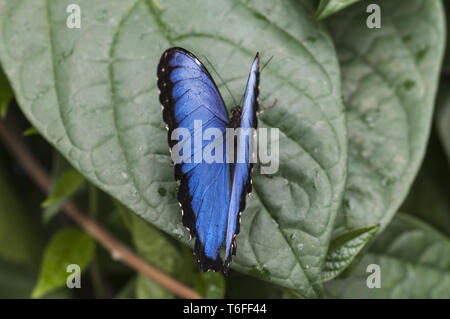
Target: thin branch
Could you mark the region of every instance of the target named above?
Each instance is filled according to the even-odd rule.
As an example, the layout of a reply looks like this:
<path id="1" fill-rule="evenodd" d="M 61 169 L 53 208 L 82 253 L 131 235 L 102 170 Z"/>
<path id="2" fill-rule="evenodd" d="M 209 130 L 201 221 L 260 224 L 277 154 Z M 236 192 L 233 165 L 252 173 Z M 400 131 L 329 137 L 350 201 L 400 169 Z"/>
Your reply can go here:
<path id="1" fill-rule="evenodd" d="M 148 263 L 119 241 L 110 234 L 93 219 L 81 211 L 81 210 L 74 202 L 68 202 L 64 207 L 64 212 L 80 225 L 81 227 L 111 253 L 111 255 L 115 260 L 119 260 L 133 269 L 147 276 L 151 279 L 179 297 L 191 299 L 199 299 L 201 298 L 196 291 L 174 279 Z M 45 193 L 49 192 L 51 186 L 51 182 L 50 178 L 43 168 L 32 155 L 18 134 L 11 129 L 9 127 L 4 119 L 0 119 L 0 138 L 9 149 L 14 157 L 18 160 L 35 182 Z"/>

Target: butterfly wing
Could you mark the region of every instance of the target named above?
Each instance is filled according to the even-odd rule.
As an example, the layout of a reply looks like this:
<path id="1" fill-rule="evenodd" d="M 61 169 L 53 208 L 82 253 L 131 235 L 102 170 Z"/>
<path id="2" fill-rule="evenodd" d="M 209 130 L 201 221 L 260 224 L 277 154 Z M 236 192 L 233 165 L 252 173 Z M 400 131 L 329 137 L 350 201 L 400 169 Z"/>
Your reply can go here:
<path id="1" fill-rule="evenodd" d="M 204 158 L 201 162 L 195 162 L 196 153 L 205 149 L 211 142 L 202 140 L 200 148 L 192 148 L 189 154 L 179 163 L 175 164 L 175 178 L 180 181 L 178 199 L 182 209 L 184 226 L 188 228 L 192 236 L 196 239 L 194 251 L 204 270 L 212 269 L 217 271 L 222 269 L 223 264 L 219 256 L 219 251 L 224 239 L 230 195 L 230 169 L 225 160 L 225 143 L 217 146 L 222 149 L 223 159 L 220 163 L 206 163 Z M 202 131 L 212 128 L 219 129 L 222 133 L 225 142 L 225 132 L 229 122 L 228 114 L 221 96 L 212 78 L 206 69 L 193 54 L 181 48 L 171 48 L 164 52 L 158 66 L 158 86 L 160 90 L 160 101 L 163 106 L 163 118 L 167 125 L 169 144 L 171 148 L 181 140 L 171 140 L 173 129 L 180 128 L 188 129 L 192 138 L 198 129 L 195 125 L 195 121 L 202 120 Z"/>
<path id="2" fill-rule="evenodd" d="M 245 209 L 246 204 L 245 199 L 246 195 L 251 192 L 251 171 L 253 166 L 250 162 L 251 136 L 251 129 L 257 129 L 257 118 L 256 114 L 258 107 L 259 81 L 260 63 L 259 54 L 257 54 L 252 64 L 243 100 L 241 117 L 240 121 L 241 135 L 237 137 L 239 140 L 236 151 L 236 158 L 246 159 L 243 161 L 234 163 L 234 169 L 232 181 L 232 186 L 230 202 L 229 206 L 226 236 L 226 270 L 231 260 L 231 255 L 235 254 L 236 246 L 236 235 L 239 231 L 239 221 L 241 212 Z M 246 132 L 249 134 L 244 134 Z"/>

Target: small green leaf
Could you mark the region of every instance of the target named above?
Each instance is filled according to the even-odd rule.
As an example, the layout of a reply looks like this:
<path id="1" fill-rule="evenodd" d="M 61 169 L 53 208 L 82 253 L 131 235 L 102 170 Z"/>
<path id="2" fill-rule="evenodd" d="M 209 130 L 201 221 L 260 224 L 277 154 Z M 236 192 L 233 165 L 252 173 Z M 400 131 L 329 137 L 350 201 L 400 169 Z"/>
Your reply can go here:
<path id="1" fill-rule="evenodd" d="M 0 66 L 0 117 L 5 117 L 7 113 L 9 104 L 13 97 L 14 97 L 13 92 L 9 84 L 9 82 L 4 73 L 2 68 Z"/>
<path id="2" fill-rule="evenodd" d="M 32 293 L 32 298 L 39 298 L 51 291 L 66 284 L 67 279 L 70 274 L 66 271 L 66 267 L 70 264 L 77 264 L 82 271 L 87 267 L 94 255 L 95 249 L 95 242 L 91 237 L 77 229 L 63 229 L 54 234 L 47 246 L 42 260 L 40 273 L 38 281 Z"/>
<path id="3" fill-rule="evenodd" d="M 323 19 L 335 13 L 336 13 L 350 5 L 361 0 L 321 0 L 318 8 L 316 12 L 316 17 L 319 19 Z"/>
<path id="4" fill-rule="evenodd" d="M 57 214 L 64 206 L 67 201 L 68 200 L 61 200 L 50 205 L 43 210 L 42 215 L 42 222 L 45 224 L 49 223 L 52 218 L 57 215 Z"/>
<path id="5" fill-rule="evenodd" d="M 324 267 L 322 271 L 323 281 L 328 281 L 336 277 L 344 271 L 354 260 L 357 255 L 365 245 L 373 236 L 379 228 L 378 226 L 374 226 L 370 227 L 367 227 L 351 231 L 340 236 L 332 240 L 325 262 Z"/>
<path id="6" fill-rule="evenodd" d="M 52 159 L 51 178 L 52 185 L 51 186 L 50 193 L 52 193 L 55 188 L 57 183 L 66 172 L 72 169 L 72 167 L 63 156 L 61 156 L 59 152 L 53 149 Z M 61 210 L 64 205 L 70 198 L 66 198 L 50 205 L 43 210 L 42 215 L 42 223 L 46 224 Z"/>
<path id="7" fill-rule="evenodd" d="M 450 298 L 450 241 L 448 237 L 444 236 L 433 228 L 412 216 L 401 214 L 397 214 L 391 223 L 377 239 L 351 276 L 346 279 L 336 279 L 325 283 L 326 297 L 338 298 Z M 369 288 L 367 284 L 370 275 L 375 273 L 368 271 L 368 266 L 374 264 L 380 266 L 381 288 Z"/>
<path id="8" fill-rule="evenodd" d="M 56 183 L 51 193 L 47 200 L 42 203 L 42 207 L 46 208 L 53 204 L 60 202 L 67 199 L 75 193 L 81 186 L 85 182 L 84 176 L 80 174 L 75 169 L 71 169 L 66 171 Z"/>
<path id="9" fill-rule="evenodd" d="M 37 135 L 40 133 L 33 127 L 31 127 L 27 129 L 23 134 L 25 136 Z"/>

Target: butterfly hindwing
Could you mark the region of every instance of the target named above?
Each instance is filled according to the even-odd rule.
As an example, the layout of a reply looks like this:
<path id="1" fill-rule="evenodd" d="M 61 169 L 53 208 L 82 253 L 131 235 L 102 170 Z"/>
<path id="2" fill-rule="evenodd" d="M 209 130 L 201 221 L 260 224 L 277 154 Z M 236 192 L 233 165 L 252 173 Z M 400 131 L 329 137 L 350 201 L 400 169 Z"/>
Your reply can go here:
<path id="1" fill-rule="evenodd" d="M 231 194 L 228 215 L 226 238 L 226 268 L 231 260 L 231 255 L 235 254 L 236 246 L 235 236 L 239 233 L 240 215 L 245 210 L 246 200 L 246 195 L 251 192 L 252 187 L 251 182 L 251 173 L 253 165 L 250 160 L 252 148 L 250 142 L 253 137 L 253 129 L 257 129 L 257 118 L 256 113 L 258 109 L 259 79 L 260 65 L 259 54 L 257 54 L 252 64 L 244 96 L 239 126 L 241 133 L 238 137 L 239 141 L 236 148 L 236 159 L 242 158 L 244 161 L 237 160 L 234 166 Z"/>

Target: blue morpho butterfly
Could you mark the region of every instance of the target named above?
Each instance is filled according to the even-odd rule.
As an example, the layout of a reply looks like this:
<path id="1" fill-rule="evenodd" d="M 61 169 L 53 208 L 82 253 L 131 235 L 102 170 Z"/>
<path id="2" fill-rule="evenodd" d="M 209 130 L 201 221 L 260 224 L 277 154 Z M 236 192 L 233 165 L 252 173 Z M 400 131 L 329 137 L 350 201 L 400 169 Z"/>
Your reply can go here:
<path id="1" fill-rule="evenodd" d="M 178 200 L 182 209 L 184 226 L 189 230 L 192 237 L 196 238 L 194 252 L 204 271 L 211 270 L 227 273 L 232 254 L 236 255 L 236 237 L 239 232 L 240 215 L 245 208 L 245 196 L 252 191 L 250 178 L 252 167 L 248 155 L 250 151 L 249 138 L 234 150 L 235 157 L 245 156 L 245 161 L 228 163 L 225 160 L 221 163 L 206 163 L 204 160 L 198 163 L 179 162 L 175 166 L 175 179 L 180 181 Z M 194 132 L 194 120 L 202 120 L 202 130 L 212 127 L 220 129 L 224 137 L 226 128 L 256 129 L 257 125 L 258 93 L 260 66 L 259 54 L 257 53 L 251 67 L 242 106 L 237 106 L 232 109 L 231 121 L 223 100 L 212 77 L 203 65 L 193 54 L 182 48 L 174 47 L 165 51 L 160 60 L 157 73 L 160 93 L 160 101 L 163 107 L 163 118 L 168 128 L 168 141 L 171 149 L 178 141 L 171 138 L 173 130 L 180 127 L 188 129 L 192 136 Z M 224 244 L 226 248 L 224 265 L 218 253 Z M 211 142 L 202 140 L 202 149 Z M 194 158 L 194 149 L 188 157 Z M 225 150 L 225 137 L 223 144 Z"/>

